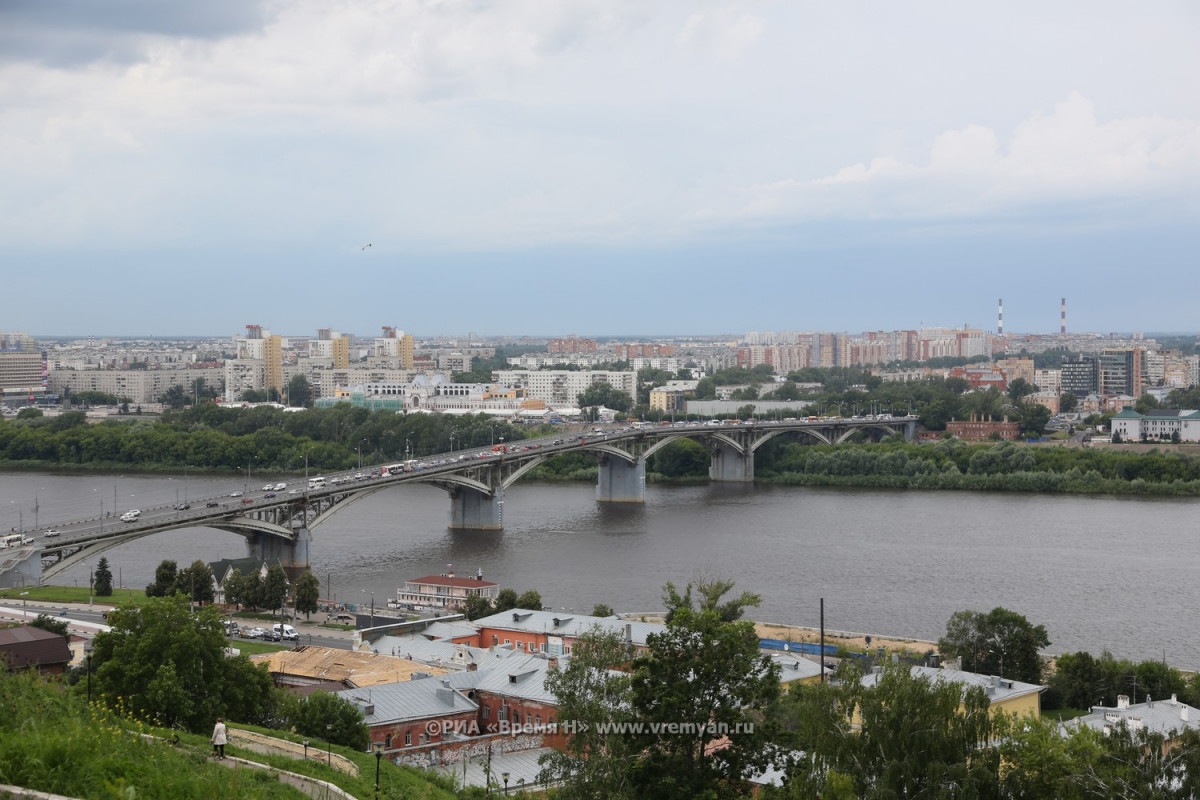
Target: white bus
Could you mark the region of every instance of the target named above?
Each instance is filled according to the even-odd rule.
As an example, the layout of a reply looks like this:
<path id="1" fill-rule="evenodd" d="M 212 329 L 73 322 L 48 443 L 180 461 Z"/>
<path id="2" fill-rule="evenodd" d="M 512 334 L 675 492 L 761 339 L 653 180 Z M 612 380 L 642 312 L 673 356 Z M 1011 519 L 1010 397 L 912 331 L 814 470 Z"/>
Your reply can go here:
<path id="1" fill-rule="evenodd" d="M 7 535 L 1 538 L 0 539 L 0 548 L 12 548 L 19 547 L 23 545 L 24 538 L 23 534 L 17 534 L 13 535 Z"/>
<path id="2" fill-rule="evenodd" d="M 308 487 L 310 490 L 324 488 L 326 484 L 326 479 L 321 476 L 309 478 Z"/>

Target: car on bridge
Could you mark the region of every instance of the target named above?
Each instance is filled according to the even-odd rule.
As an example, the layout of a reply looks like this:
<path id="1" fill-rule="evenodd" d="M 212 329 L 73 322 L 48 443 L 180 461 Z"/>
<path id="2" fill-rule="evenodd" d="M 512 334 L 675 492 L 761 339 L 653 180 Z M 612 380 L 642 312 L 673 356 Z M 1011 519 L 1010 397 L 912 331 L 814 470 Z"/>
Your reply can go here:
<path id="1" fill-rule="evenodd" d="M 272 491 L 268 492 L 267 492 L 262 496 L 267 499 L 271 498 L 275 498 L 277 496 L 276 492 Z"/>
<path id="2" fill-rule="evenodd" d="M 243 495 L 243 491 L 234 491 L 228 496 L 233 497 L 240 497 Z"/>
<path id="3" fill-rule="evenodd" d="M 60 533 L 59 531 L 51 529 L 47 531 L 42 535 L 47 538 L 59 537 Z"/>
<path id="4" fill-rule="evenodd" d="M 210 501 L 206 503 L 206 508 L 211 508 L 218 507 L 219 503 L 216 501 Z"/>
<path id="5" fill-rule="evenodd" d="M 187 503 L 180 503 L 174 506 L 175 510 L 188 510 L 192 507 Z"/>

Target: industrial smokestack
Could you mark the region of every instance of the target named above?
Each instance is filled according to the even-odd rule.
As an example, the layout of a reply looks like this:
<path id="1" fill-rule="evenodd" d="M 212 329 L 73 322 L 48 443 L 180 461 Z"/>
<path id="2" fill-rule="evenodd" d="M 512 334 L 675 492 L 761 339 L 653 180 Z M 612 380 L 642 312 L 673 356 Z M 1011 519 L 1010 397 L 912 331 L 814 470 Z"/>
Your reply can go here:
<path id="1" fill-rule="evenodd" d="M 1060 334 L 1066 334 L 1067 330 L 1066 323 L 1066 301 L 1065 297 L 1061 299 L 1060 328 Z"/>
<path id="2" fill-rule="evenodd" d="M 1004 333 L 1003 320 L 1003 300 L 1001 297 L 998 302 L 998 323 L 997 334 L 1002 337 Z"/>

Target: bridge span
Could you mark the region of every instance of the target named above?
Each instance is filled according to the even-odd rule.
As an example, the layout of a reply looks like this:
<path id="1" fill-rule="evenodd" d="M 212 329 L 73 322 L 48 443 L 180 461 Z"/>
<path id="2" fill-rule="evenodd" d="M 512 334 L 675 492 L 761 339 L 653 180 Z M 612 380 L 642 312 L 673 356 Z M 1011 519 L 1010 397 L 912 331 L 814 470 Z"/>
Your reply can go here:
<path id="1" fill-rule="evenodd" d="M 570 452 L 586 452 L 596 458 L 599 467 L 596 494 L 598 502 L 644 503 L 646 462 L 650 455 L 684 437 L 704 444 L 711 454 L 710 480 L 722 482 L 753 482 L 755 450 L 778 436 L 801 436 L 834 445 L 861 431 L 882 435 L 901 433 L 911 442 L 916 432 L 917 416 L 798 419 L 740 422 L 736 420 L 596 427 L 577 433 L 556 434 L 325 475 L 292 489 L 265 486 L 261 490 L 202 499 L 190 504 L 142 509 L 136 519 L 94 518 L 57 523 L 29 533 L 34 542 L 0 560 L 0 587 L 18 573 L 25 583 L 39 583 L 107 550 L 160 532 L 191 527 L 211 527 L 245 536 L 249 556 L 300 566 L 308 565 L 311 531 L 351 504 L 400 483 L 425 483 L 445 490 L 450 498 L 449 528 L 472 530 L 502 530 L 505 490 L 548 458 Z M 42 532 L 56 530 L 51 539 Z"/>

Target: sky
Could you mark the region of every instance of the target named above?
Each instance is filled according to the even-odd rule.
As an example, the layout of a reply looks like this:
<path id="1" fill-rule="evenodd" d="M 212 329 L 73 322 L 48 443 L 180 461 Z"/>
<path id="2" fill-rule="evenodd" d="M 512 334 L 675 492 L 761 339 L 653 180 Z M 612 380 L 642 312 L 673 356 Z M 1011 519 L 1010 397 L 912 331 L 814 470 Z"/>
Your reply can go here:
<path id="1" fill-rule="evenodd" d="M 0 0 L 0 328 L 40 335 L 239 335 L 249 323 L 286 335 L 312 335 L 318 327 L 371 336 L 387 324 L 417 335 L 709 335 L 775 330 L 859 331 L 941 325 L 996 329 L 997 301 L 1004 298 L 1006 332 L 1057 332 L 1061 297 L 1067 298 L 1069 331 L 1196 332 L 1195 298 L 1200 295 L 1200 5 L 1192 1 L 962 2 L 540 0 L 106 0 Z"/>

